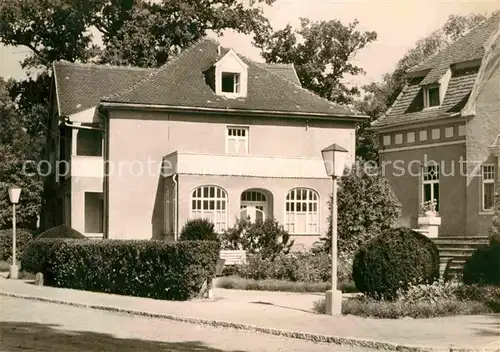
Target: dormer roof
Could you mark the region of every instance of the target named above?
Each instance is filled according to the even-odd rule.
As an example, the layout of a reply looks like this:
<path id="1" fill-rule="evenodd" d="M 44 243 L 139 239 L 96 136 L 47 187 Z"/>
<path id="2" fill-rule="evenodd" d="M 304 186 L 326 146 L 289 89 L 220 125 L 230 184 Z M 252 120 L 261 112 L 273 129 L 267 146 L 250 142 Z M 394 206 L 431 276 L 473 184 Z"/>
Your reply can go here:
<path id="1" fill-rule="evenodd" d="M 499 59 L 488 54 L 500 39 L 498 35 L 500 31 L 500 11 L 481 23 L 466 34 L 443 50 L 422 63 L 409 70 L 409 81 L 386 114 L 371 124 L 374 129 L 380 129 L 458 116 L 469 102 L 470 95 L 481 82 L 490 76 L 482 74 L 482 68 L 492 60 Z M 442 91 L 441 106 L 426 110 L 423 104 L 423 96 L 427 87 L 440 84 L 444 78 L 450 79 L 446 83 L 446 90 Z"/>
<path id="2" fill-rule="evenodd" d="M 345 117 L 365 118 L 365 116 L 351 108 L 333 103 L 297 85 L 296 81 L 284 77 L 275 71 L 287 69 L 283 67 L 272 70 L 241 55 L 237 56 L 248 66 L 248 91 L 246 97 L 235 99 L 228 99 L 223 96 L 218 96 L 208 82 L 206 72 L 212 68 L 220 59 L 219 51 L 225 56 L 227 49 L 219 50 L 219 43 L 210 39 L 205 39 L 198 42 L 140 81 L 128 88 L 112 95 L 101 99 L 102 105 L 134 105 L 175 107 L 186 109 L 202 109 L 246 111 L 254 111 L 285 114 L 290 113 L 308 115 L 320 115 L 324 117 Z"/>

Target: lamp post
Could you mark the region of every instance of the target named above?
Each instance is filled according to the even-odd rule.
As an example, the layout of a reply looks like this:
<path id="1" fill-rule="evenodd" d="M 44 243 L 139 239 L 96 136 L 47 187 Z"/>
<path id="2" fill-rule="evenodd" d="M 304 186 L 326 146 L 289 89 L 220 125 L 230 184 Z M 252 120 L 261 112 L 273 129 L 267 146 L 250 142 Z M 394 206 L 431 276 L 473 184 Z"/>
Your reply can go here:
<path id="1" fill-rule="evenodd" d="M 19 201 L 21 190 L 21 188 L 16 186 L 11 186 L 8 191 L 9 195 L 10 203 L 11 201 L 13 207 L 12 224 L 13 235 L 12 242 L 12 264 L 10 267 L 10 273 L 9 277 L 12 279 L 18 279 L 18 267 L 16 263 L 16 205 Z"/>
<path id="2" fill-rule="evenodd" d="M 337 179 L 343 175 L 345 165 L 345 161 L 347 154 L 347 150 L 336 144 L 332 144 L 332 145 L 322 150 L 322 155 L 327 175 L 332 178 L 332 193 L 331 216 L 332 232 L 331 255 L 332 266 L 331 279 L 332 285 L 331 290 L 326 291 L 325 296 L 325 313 L 332 316 L 341 315 L 342 292 L 337 289 Z"/>

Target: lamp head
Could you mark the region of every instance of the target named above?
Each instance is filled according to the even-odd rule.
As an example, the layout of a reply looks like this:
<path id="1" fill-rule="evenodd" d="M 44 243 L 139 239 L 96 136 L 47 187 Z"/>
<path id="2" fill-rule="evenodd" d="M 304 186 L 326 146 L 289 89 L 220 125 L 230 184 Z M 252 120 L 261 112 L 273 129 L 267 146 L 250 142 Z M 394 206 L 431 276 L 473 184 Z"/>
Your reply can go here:
<path id="1" fill-rule="evenodd" d="M 21 188 L 15 185 L 14 185 L 10 187 L 8 191 L 9 195 L 9 199 L 12 204 L 17 204 L 19 201 L 20 196 L 21 192 Z"/>
<path id="2" fill-rule="evenodd" d="M 325 166 L 325 169 L 328 176 L 333 177 L 340 177 L 344 174 L 345 162 L 347 155 L 348 151 L 344 148 L 337 144 L 333 144 L 328 147 L 322 150 L 322 155 Z"/>

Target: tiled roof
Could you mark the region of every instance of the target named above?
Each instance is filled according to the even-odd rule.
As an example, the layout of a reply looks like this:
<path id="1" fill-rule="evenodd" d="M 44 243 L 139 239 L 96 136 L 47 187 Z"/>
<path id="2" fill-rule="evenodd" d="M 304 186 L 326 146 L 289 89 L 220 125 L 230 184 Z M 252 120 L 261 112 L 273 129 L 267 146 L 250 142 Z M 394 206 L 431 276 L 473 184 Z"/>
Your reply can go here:
<path id="1" fill-rule="evenodd" d="M 448 67 L 453 64 L 463 62 L 480 59 L 484 56 L 484 45 L 491 36 L 499 29 L 500 19 L 500 11 L 499 11 L 475 27 L 462 37 L 444 49 L 421 64 L 411 69 L 410 71 L 415 72 L 424 70 L 441 68 L 444 66 Z"/>
<path id="2" fill-rule="evenodd" d="M 372 126 L 379 127 L 387 127 L 387 126 L 418 122 L 446 117 L 458 112 L 464 107 L 476 80 L 477 74 L 477 69 L 470 71 L 455 72 L 451 77 L 446 94 L 442 104 L 438 107 L 423 109 L 423 90 L 418 79 L 413 80 L 404 90 L 390 111 L 385 115 L 374 122 Z"/>
<path id="3" fill-rule="evenodd" d="M 115 93 L 118 90 L 128 87 L 139 80 L 145 77 L 152 70 L 139 68 L 70 63 L 66 62 L 54 62 L 54 70 L 57 90 L 58 102 L 60 107 L 59 116 L 67 116 L 87 109 L 96 106 L 100 101 L 102 97 Z"/>
<path id="4" fill-rule="evenodd" d="M 479 67 L 470 68 L 465 70 L 453 70 L 455 64 L 483 58 L 485 51 L 485 45 L 488 41 L 500 28 L 500 12 L 498 12 L 489 19 L 477 26 L 464 36 L 439 53 L 430 58 L 422 64 L 409 71 L 414 72 L 427 71 L 426 76 L 413 78 L 402 91 L 387 113 L 371 124 L 376 128 L 380 128 L 444 118 L 459 112 L 465 106 L 476 81 Z M 452 75 L 442 104 L 438 107 L 423 109 L 423 86 L 438 82 L 448 70 L 452 70 Z"/>
<path id="5" fill-rule="evenodd" d="M 284 71 L 283 67 L 270 70 L 263 64 L 256 63 L 244 57 L 239 56 L 248 66 L 248 89 L 246 98 L 230 99 L 217 95 L 207 82 L 206 73 L 218 61 L 218 42 L 205 38 L 183 52 L 143 80 L 129 88 L 101 100 L 108 102 L 130 104 L 159 105 L 182 107 L 188 107 L 222 109 L 253 110 L 287 113 L 319 114 L 333 116 L 361 116 L 357 112 L 347 107 L 335 104 L 297 85 L 296 80 L 285 79 L 275 71 Z"/>
<path id="6" fill-rule="evenodd" d="M 301 85 L 300 81 L 297 75 L 293 64 L 269 64 L 265 63 L 267 64 L 262 64 L 265 68 L 284 77 L 298 85 Z"/>

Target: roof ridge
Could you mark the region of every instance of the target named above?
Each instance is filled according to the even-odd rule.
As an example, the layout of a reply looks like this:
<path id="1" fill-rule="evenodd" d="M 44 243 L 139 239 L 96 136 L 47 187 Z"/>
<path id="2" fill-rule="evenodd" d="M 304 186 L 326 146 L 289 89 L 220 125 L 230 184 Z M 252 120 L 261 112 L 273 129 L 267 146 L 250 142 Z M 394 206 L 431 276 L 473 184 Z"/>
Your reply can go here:
<path id="1" fill-rule="evenodd" d="M 215 40 L 206 36 L 200 38 L 194 42 L 187 48 L 172 56 L 172 58 L 158 68 L 152 69 L 152 72 L 148 76 L 138 80 L 136 83 L 125 89 L 119 91 L 113 94 L 106 97 L 102 97 L 100 101 L 107 101 L 114 98 L 127 94 L 131 92 L 142 85 L 146 83 L 162 71 L 178 60 L 183 57 L 201 43 L 206 41 L 210 41 L 214 42 L 218 44 L 219 43 Z"/>
<path id="2" fill-rule="evenodd" d="M 56 60 L 58 61 L 54 61 L 54 65 L 73 66 L 75 66 L 85 68 L 94 68 L 113 69 L 132 70 L 143 71 L 154 70 L 151 68 L 146 68 L 135 66 L 131 66 L 102 64 L 88 63 L 84 63 L 72 62 L 64 60 Z"/>

